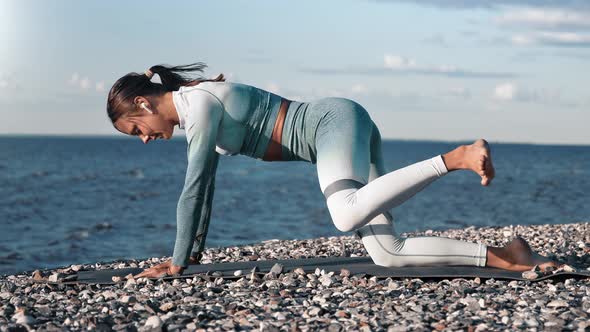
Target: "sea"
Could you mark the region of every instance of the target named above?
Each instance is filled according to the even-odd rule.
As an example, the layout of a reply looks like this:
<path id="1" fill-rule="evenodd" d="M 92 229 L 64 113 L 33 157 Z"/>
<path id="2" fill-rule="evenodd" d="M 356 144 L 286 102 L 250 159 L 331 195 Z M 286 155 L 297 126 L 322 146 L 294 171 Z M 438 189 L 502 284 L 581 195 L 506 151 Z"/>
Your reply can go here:
<path id="1" fill-rule="evenodd" d="M 176 207 L 184 182 L 187 163 L 185 136 L 143 144 L 136 136 L 50 136 L 0 135 L 0 274 L 11 274 L 33 270 L 120 260 L 172 256 L 176 232 Z M 490 141 L 496 176 L 489 187 L 482 186 L 478 175 L 470 171 L 456 171 L 439 178 L 403 204 L 392 209 L 397 233 L 470 227 L 573 223 L 590 221 L 588 194 L 590 187 L 590 146 L 494 143 Z M 335 229 L 318 183 L 316 166 L 305 161 L 267 162 L 240 155 L 222 156 L 218 166 L 211 218 L 206 244 L 207 248 L 251 244 L 270 239 L 302 239 L 348 235 Z M 384 140 L 382 147 L 387 170 L 391 171 L 450 151 L 460 144 L 469 144 L 473 141 L 453 142 Z"/>

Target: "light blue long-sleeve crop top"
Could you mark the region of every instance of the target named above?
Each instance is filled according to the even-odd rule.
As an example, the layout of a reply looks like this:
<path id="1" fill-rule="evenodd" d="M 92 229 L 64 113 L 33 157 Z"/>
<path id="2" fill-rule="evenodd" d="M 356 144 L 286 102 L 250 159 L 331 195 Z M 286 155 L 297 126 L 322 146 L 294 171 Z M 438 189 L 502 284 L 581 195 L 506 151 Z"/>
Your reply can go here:
<path id="1" fill-rule="evenodd" d="M 228 155 L 243 154 L 261 160 L 271 137 L 281 100 L 279 95 L 245 84 L 230 82 L 203 82 L 195 86 L 181 88 L 172 92 L 173 103 L 179 116 L 179 128 L 185 130 L 188 144 L 187 149 L 188 162 L 183 190 L 177 205 L 177 232 L 172 261 L 174 265 L 187 267 L 191 249 L 196 253 L 203 252 L 211 214 L 216 172 L 220 154 Z"/>

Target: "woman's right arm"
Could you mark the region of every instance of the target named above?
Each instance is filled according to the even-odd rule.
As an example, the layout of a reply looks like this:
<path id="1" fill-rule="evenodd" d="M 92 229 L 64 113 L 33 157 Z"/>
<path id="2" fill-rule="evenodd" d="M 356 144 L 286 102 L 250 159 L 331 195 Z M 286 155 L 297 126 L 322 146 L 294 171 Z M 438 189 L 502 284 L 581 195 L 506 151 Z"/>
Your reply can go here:
<path id="1" fill-rule="evenodd" d="M 189 258 L 189 264 L 196 264 L 200 262 L 205 246 L 206 237 L 208 233 L 212 209 L 212 204 L 215 188 L 215 180 L 216 172 L 212 172 L 210 179 L 210 189 L 205 192 L 204 200 L 197 225 L 196 235 L 194 239 L 192 252 Z M 213 169 L 216 169 L 219 158 L 219 154 L 216 154 L 214 162 Z"/>

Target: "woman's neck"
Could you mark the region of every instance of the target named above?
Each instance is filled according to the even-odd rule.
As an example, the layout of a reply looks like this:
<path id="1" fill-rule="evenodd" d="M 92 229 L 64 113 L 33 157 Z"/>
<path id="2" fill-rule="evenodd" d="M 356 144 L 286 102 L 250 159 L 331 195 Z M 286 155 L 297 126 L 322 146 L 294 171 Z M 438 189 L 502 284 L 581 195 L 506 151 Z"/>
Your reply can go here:
<path id="1" fill-rule="evenodd" d="M 180 121 L 176 107 L 173 101 L 173 96 L 171 91 L 165 93 L 161 96 L 156 98 L 154 106 L 161 112 L 164 119 L 168 122 L 174 126 L 179 125 Z"/>

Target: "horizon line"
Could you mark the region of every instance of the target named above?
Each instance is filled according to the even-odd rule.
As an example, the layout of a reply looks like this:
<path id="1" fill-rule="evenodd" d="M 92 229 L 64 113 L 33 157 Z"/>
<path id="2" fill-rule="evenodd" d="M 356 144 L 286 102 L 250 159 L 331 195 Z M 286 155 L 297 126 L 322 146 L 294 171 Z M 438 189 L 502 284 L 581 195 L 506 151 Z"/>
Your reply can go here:
<path id="1" fill-rule="evenodd" d="M 116 139 L 120 138 L 125 139 L 131 139 L 132 137 L 128 135 L 104 134 L 66 134 L 62 133 L 58 134 L 54 133 L 16 133 L 8 134 L 0 133 L 0 138 L 21 138 L 25 137 L 36 138 L 46 137 L 63 138 L 109 138 Z M 495 144 L 533 145 L 556 146 L 579 146 L 583 147 L 590 146 L 590 143 L 565 143 L 543 142 L 518 141 L 502 140 L 496 140 L 486 139 L 486 141 Z M 471 142 L 476 140 L 478 138 L 456 139 L 439 139 L 417 138 L 390 138 L 382 137 L 382 141 L 394 141 L 417 142 L 425 142 L 448 143 L 460 144 L 466 142 Z M 181 140 L 185 140 L 186 136 L 174 135 L 170 140 L 172 141 Z"/>

